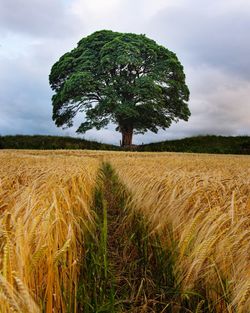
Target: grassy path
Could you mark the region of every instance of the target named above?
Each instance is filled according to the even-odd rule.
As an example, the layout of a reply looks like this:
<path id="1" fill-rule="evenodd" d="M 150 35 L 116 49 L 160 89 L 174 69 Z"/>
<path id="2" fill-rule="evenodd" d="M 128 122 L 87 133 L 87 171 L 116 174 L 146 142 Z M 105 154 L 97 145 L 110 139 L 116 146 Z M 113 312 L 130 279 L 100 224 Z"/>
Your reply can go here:
<path id="1" fill-rule="evenodd" d="M 135 313 L 144 312 L 154 312 L 158 313 L 171 312 L 206 312 L 200 311 L 196 301 L 195 310 L 191 310 L 181 301 L 174 274 L 174 251 L 169 249 L 163 249 L 157 236 L 149 233 L 144 217 L 136 214 L 129 204 L 130 196 L 126 189 L 121 183 L 110 164 L 104 163 L 101 169 L 99 180 L 95 193 L 94 209 L 96 214 L 96 228 L 94 232 L 90 232 L 90 236 L 86 243 L 86 256 L 84 262 L 82 277 L 83 284 L 79 291 L 79 307 L 78 312 L 90 313 L 107 312 L 131 312 Z"/>

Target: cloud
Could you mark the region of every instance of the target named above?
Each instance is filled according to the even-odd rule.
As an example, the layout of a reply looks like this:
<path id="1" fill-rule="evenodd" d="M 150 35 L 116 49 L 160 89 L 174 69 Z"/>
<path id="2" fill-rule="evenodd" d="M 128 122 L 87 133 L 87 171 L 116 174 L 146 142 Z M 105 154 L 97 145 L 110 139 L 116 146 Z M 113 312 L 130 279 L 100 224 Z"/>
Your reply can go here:
<path id="1" fill-rule="evenodd" d="M 26 62 L 21 63 L 19 59 L 15 61 L 6 59 L 0 63 L 1 68 L 0 77 L 0 133 L 3 134 L 30 133 L 39 133 L 37 132 L 45 133 L 51 130 L 51 124 L 52 126 L 50 115 L 51 108 L 49 107 L 48 96 L 48 90 L 46 85 L 43 80 L 39 78 L 39 75 L 35 76 L 35 69 L 33 68 L 33 64 L 29 66 Z"/>
<path id="2" fill-rule="evenodd" d="M 77 16 L 70 10 L 70 6 L 59 0 L 8 0 L 0 0 L 0 27 L 2 33 L 23 33 L 27 35 L 42 37 L 44 38 L 49 37 L 62 37 L 69 36 L 76 32 L 81 21 L 77 20 Z"/>
<path id="3" fill-rule="evenodd" d="M 246 30 L 250 28 L 250 4 L 246 1 L 240 1 L 245 4 L 241 6 L 239 2 L 225 0 L 215 1 L 205 0 L 201 2 L 197 0 L 184 1 L 176 5 L 164 9 L 153 17 L 147 28 L 148 32 L 158 39 L 164 44 L 172 48 L 187 62 L 191 64 L 205 64 L 222 68 L 224 70 L 228 71 L 228 75 L 233 74 L 242 76 L 250 80 L 250 61 L 249 57 L 250 51 L 250 42 L 248 39 L 248 33 Z"/>

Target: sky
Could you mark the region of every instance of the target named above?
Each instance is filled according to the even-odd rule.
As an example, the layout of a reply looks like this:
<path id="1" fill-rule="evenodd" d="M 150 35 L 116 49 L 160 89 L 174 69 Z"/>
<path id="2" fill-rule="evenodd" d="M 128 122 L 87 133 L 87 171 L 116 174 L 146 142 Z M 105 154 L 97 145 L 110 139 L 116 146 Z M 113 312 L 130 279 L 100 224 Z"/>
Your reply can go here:
<path id="1" fill-rule="evenodd" d="M 107 29 L 115 31 L 143 34 L 176 53 L 183 66 L 190 93 L 189 105 L 191 116 L 188 122 L 181 121 L 173 124 L 169 129 L 154 134 L 150 132 L 134 136 L 134 143 L 138 144 L 205 134 L 230 135 L 250 135 L 250 42 L 249 38 L 250 22 L 250 0 L 244 0 L 49 0 L 0 0 L 0 135 L 13 134 L 40 134 L 77 136 L 75 132 L 82 120 L 82 116 L 77 117 L 72 128 L 65 129 L 57 128 L 52 120 L 52 111 L 51 98 L 53 93 L 48 82 L 48 77 L 52 65 L 66 52 L 72 50 L 80 39 L 98 30 Z M 93 129 L 80 137 L 109 143 L 118 144 L 121 136 L 111 124 L 107 129 L 97 131 Z"/>

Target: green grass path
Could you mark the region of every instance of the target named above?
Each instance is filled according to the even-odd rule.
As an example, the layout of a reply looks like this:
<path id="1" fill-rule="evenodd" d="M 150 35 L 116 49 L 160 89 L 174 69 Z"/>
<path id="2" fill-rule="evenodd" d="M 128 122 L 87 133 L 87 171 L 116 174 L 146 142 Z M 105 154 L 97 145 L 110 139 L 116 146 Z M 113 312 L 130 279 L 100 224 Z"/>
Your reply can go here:
<path id="1" fill-rule="evenodd" d="M 186 312 L 213 312 L 206 310 L 201 310 L 204 303 L 200 296 L 193 295 L 192 299 L 186 294 L 184 299 L 176 282 L 174 269 L 175 259 L 174 243 L 171 247 L 163 248 L 157 235 L 150 234 L 145 217 L 137 213 L 131 205 L 131 196 L 127 190 L 120 181 L 114 170 L 109 163 L 103 163 L 99 175 L 98 183 L 95 190 L 93 210 L 96 216 L 96 228 L 94 234 L 90 233 L 86 241 L 86 251 L 81 278 L 81 286 L 79 290 L 79 305 L 78 312 L 91 313 L 104 312 L 108 313 L 119 312 L 154 312 L 158 313 L 171 312 L 181 313 Z"/>

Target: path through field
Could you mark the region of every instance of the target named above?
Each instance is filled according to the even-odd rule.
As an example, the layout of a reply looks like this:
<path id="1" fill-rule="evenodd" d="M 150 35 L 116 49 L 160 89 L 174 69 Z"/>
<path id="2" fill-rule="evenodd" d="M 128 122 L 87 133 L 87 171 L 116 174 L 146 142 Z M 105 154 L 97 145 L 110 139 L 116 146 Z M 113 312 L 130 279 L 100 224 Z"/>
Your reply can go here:
<path id="1" fill-rule="evenodd" d="M 173 282 L 166 269 L 168 265 L 169 259 L 167 254 L 161 246 L 155 235 L 151 235 L 147 232 L 147 228 L 143 216 L 135 215 L 129 207 L 130 195 L 122 184 L 109 163 L 104 163 L 101 170 L 102 178 L 96 191 L 96 200 L 95 207 L 97 215 L 98 227 L 99 234 L 96 246 L 101 247 L 98 251 L 89 250 L 89 257 L 91 265 L 97 260 L 103 265 L 100 268 L 98 265 L 94 272 L 94 276 L 89 282 L 89 300 L 94 299 L 88 309 L 92 312 L 170 312 L 166 309 L 170 307 L 169 299 L 170 299 L 169 293 L 173 288 Z M 102 291 L 102 296 L 92 296 L 93 284 L 99 284 L 93 288 Z M 82 300 L 82 310 L 86 312 L 86 299 Z M 100 277 L 100 281 L 96 281 L 96 277 Z"/>
<path id="2" fill-rule="evenodd" d="M 250 313 L 250 156 L 207 155 L 172 153 L 126 153 L 83 151 L 13 151 L 2 150 L 0 154 L 0 312 L 7 313 L 17 312 L 22 313 L 120 313 L 124 312 L 137 313 Z"/>
<path id="3" fill-rule="evenodd" d="M 175 300 L 175 284 L 172 269 L 172 253 L 163 248 L 157 235 L 149 233 L 147 222 L 143 215 L 135 213 L 131 206 L 132 197 L 128 192 L 125 186 L 121 184 L 119 178 L 112 168 L 110 168 L 111 172 L 106 170 L 106 176 L 109 183 L 105 184 L 107 195 L 106 197 L 109 210 L 108 218 L 109 224 L 109 246 L 111 265 L 116 275 L 115 279 L 118 299 L 124 299 L 124 304 L 121 312 L 172 312 L 172 305 Z"/>

